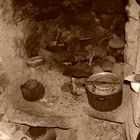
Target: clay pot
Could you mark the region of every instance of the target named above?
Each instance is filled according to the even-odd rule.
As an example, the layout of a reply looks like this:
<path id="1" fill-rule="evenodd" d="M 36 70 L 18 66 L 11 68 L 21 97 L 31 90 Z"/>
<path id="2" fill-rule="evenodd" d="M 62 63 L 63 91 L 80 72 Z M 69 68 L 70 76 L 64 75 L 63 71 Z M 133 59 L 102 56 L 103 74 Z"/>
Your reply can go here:
<path id="1" fill-rule="evenodd" d="M 30 127 L 27 134 L 32 138 L 35 139 L 40 138 L 46 134 L 47 132 L 47 128 L 45 127 Z"/>
<path id="2" fill-rule="evenodd" d="M 39 82 L 35 79 L 31 79 L 29 80 L 22 85 L 21 85 L 20 89 L 21 87 L 22 94 L 24 99 L 31 102 L 37 101 L 41 99 L 42 99 L 45 94 L 45 88 L 42 83 Z"/>

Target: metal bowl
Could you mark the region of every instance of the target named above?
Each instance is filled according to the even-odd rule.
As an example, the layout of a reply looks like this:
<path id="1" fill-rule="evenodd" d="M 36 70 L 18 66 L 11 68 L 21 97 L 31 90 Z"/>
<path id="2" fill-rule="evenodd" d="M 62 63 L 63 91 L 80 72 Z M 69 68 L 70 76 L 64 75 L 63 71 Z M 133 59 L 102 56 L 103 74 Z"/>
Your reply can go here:
<path id="1" fill-rule="evenodd" d="M 45 60 L 46 59 L 42 56 L 34 56 L 36 57 L 29 58 L 27 61 L 27 66 L 32 67 L 34 67 L 44 64 Z"/>

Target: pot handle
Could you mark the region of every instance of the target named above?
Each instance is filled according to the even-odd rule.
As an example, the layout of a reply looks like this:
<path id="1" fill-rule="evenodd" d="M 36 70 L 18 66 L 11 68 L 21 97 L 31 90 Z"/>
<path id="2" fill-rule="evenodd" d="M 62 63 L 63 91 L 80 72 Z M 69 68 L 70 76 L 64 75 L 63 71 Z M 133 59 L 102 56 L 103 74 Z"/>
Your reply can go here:
<path id="1" fill-rule="evenodd" d="M 105 101 L 107 99 L 103 97 L 96 97 L 96 100 L 101 101 Z"/>

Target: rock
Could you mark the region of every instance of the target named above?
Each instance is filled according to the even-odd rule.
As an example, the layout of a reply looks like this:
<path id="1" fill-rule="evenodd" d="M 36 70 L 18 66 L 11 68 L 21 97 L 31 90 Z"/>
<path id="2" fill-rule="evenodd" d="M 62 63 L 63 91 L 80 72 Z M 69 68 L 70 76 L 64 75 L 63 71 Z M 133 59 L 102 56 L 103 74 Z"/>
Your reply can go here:
<path id="1" fill-rule="evenodd" d="M 65 92 L 71 92 L 72 86 L 71 82 L 66 82 L 68 83 L 63 83 L 65 84 L 61 86 L 61 90 Z"/>
<path id="2" fill-rule="evenodd" d="M 121 13 L 121 15 L 124 11 L 124 8 L 121 1 L 112 0 L 108 0 L 103 2 L 102 0 L 94 0 L 93 9 L 95 12 L 96 13 L 101 14 L 102 13 L 106 13 L 110 14 L 115 13 Z"/>
<path id="3" fill-rule="evenodd" d="M 96 65 L 95 65 L 92 70 L 92 73 L 95 74 L 105 71 L 100 67 L 102 66 Z"/>
<path id="4" fill-rule="evenodd" d="M 77 81 L 77 79 L 72 77 L 72 93 L 74 94 L 81 95 L 85 93 L 86 92 L 84 87 L 83 84 L 85 80 L 85 78 L 79 78 L 81 79 Z M 80 80 L 81 80 L 81 81 L 80 82 Z M 83 83 L 82 84 L 82 82 L 83 82 Z"/>
<path id="5" fill-rule="evenodd" d="M 79 56 L 83 58 L 87 58 L 89 54 L 88 52 L 83 51 L 81 52 L 75 52 L 71 53 L 75 56 L 73 57 L 79 57 Z"/>
<path id="6" fill-rule="evenodd" d="M 105 28 L 109 28 L 108 29 L 111 27 L 113 19 L 114 19 L 114 15 L 109 13 L 110 14 L 106 13 L 103 13 L 100 15 L 101 19 L 101 26 Z"/>
<path id="7" fill-rule="evenodd" d="M 76 129 L 70 129 L 66 130 L 58 129 L 57 127 L 56 131 L 57 135 L 57 140 L 77 140 L 77 136 L 78 134 L 77 135 L 78 132 L 74 130 Z"/>
<path id="8" fill-rule="evenodd" d="M 85 50 L 88 52 L 89 52 L 93 51 L 93 47 L 92 44 L 89 44 L 85 46 L 84 49 Z"/>
<path id="9" fill-rule="evenodd" d="M 115 56 L 114 55 L 115 52 L 116 54 L 116 50 L 114 50 L 114 49 L 109 47 L 109 46 L 106 47 L 107 55 Z"/>
<path id="10" fill-rule="evenodd" d="M 88 37 L 81 36 L 79 39 L 80 42 L 82 47 L 84 47 L 92 43 L 92 38 Z"/>
<path id="11" fill-rule="evenodd" d="M 16 124 L 19 129 L 20 130 L 25 134 L 26 134 L 28 130 L 30 127 L 30 126 L 22 124 Z"/>
<path id="12" fill-rule="evenodd" d="M 91 74 L 89 65 L 86 63 L 79 63 L 81 62 L 78 63 L 75 65 L 65 69 L 63 73 L 63 75 L 68 76 L 70 76 L 78 78 L 86 78 L 90 76 Z"/>
<path id="13" fill-rule="evenodd" d="M 86 78 L 79 78 L 75 79 L 75 84 L 78 86 L 80 86 L 84 84 L 86 80 Z"/>
<path id="14" fill-rule="evenodd" d="M 122 54 L 118 54 L 120 55 L 116 56 L 116 61 L 117 63 L 124 62 L 124 55 Z"/>
<path id="15" fill-rule="evenodd" d="M 73 37 L 68 43 L 68 48 L 70 52 L 79 52 L 83 51 L 83 49 L 80 44 L 79 38 L 77 37 Z"/>
<path id="16" fill-rule="evenodd" d="M 123 71 L 123 76 L 126 77 L 130 75 L 135 71 L 135 67 L 132 65 L 126 63 L 122 63 Z"/>
<path id="17" fill-rule="evenodd" d="M 68 76 L 70 76 L 78 78 L 86 78 L 90 76 L 91 74 L 91 73 L 86 71 L 79 68 L 80 69 L 72 68 L 67 68 L 69 69 L 65 69 L 63 73 L 63 75 Z"/>
<path id="18" fill-rule="evenodd" d="M 112 67 L 112 72 L 122 77 L 123 75 L 123 64 L 121 63 L 114 63 Z"/>
<path id="19" fill-rule="evenodd" d="M 47 140 L 56 140 L 57 138 L 57 137 L 56 133 L 54 129 L 48 129 L 47 132 L 48 134 L 45 135 L 47 136 L 43 137 Z"/>
<path id="20" fill-rule="evenodd" d="M 0 121 L 1 119 L 5 113 L 6 108 L 7 106 L 7 102 L 5 94 L 1 94 L 3 95 L 0 95 Z"/>
<path id="21" fill-rule="evenodd" d="M 104 60 L 111 62 L 111 63 L 115 63 L 116 61 L 116 59 L 112 56 L 108 55 L 104 57 Z"/>
<path id="22" fill-rule="evenodd" d="M 105 56 L 106 54 L 106 50 L 104 48 L 98 47 L 93 47 L 92 51 L 88 51 L 89 53 L 97 57 L 100 57 L 101 58 Z"/>
<path id="23" fill-rule="evenodd" d="M 104 71 L 107 71 L 112 72 L 112 66 L 113 64 L 111 62 L 104 60 L 101 65 L 101 66 Z"/>
<path id="24" fill-rule="evenodd" d="M 40 12 L 39 14 L 35 15 L 35 21 L 40 22 L 45 20 L 54 19 L 58 17 L 59 15 L 59 10 L 60 12 L 59 6 L 52 6 L 54 7 L 49 6 L 49 8 L 44 12 Z M 41 1 L 41 3 L 42 3 L 42 2 Z"/>
<path id="25" fill-rule="evenodd" d="M 0 86 L 4 91 L 6 88 L 10 83 L 10 81 L 8 75 L 6 73 L 2 73 L 0 76 Z"/>
<path id="26" fill-rule="evenodd" d="M 110 39 L 108 43 L 111 48 L 115 49 L 119 49 L 123 48 L 125 44 L 124 41 L 118 38 L 119 39 L 116 38 L 112 38 L 114 39 Z"/>
<path id="27" fill-rule="evenodd" d="M 15 130 L 15 128 L 16 130 L 15 125 L 11 125 L 10 123 L 2 122 L 0 122 L 0 139 L 3 140 L 11 140 L 12 136 L 12 134 Z"/>
<path id="28" fill-rule="evenodd" d="M 135 74 L 134 80 L 138 82 L 140 82 L 140 74 Z"/>
<path id="29" fill-rule="evenodd" d="M 36 126 L 47 127 L 58 127 L 64 129 L 69 129 L 71 126 L 71 117 L 59 116 L 56 114 L 49 111 L 48 113 L 48 110 L 46 116 L 45 114 L 43 115 L 39 115 L 40 113 L 38 112 L 38 116 L 36 113 L 36 115 L 32 112 L 31 111 L 27 112 L 22 111 L 14 108 L 13 107 L 9 107 L 6 112 L 6 116 L 8 117 L 9 121 L 11 121 L 15 123 L 23 124 L 27 124 L 28 125 L 38 127 Z M 37 108 L 37 106 L 34 107 Z M 33 111 L 33 108 L 32 109 Z"/>
<path id="30" fill-rule="evenodd" d="M 15 132 L 12 137 L 12 140 L 20 140 L 24 138 L 26 140 L 32 140 L 32 139 L 28 137 L 28 136 L 24 134 L 22 130 L 19 130 Z"/>
<path id="31" fill-rule="evenodd" d="M 50 65 L 49 69 L 53 71 L 54 71 L 58 72 L 63 73 L 63 71 L 69 67 L 71 66 L 59 63 L 54 64 Z"/>
<path id="32" fill-rule="evenodd" d="M 51 52 L 44 49 L 40 49 L 39 51 L 39 55 L 44 57 L 47 63 L 49 61 L 52 54 Z"/>
<path id="33" fill-rule="evenodd" d="M 111 16 L 113 15 L 109 14 L 102 13 L 100 16 L 102 20 L 106 21 L 107 20 L 111 19 L 113 17 Z"/>
<path id="34" fill-rule="evenodd" d="M 75 60 L 73 55 L 70 53 L 54 53 L 52 57 L 52 60 L 55 62 L 63 62 L 61 63 L 66 62 L 73 62 Z"/>

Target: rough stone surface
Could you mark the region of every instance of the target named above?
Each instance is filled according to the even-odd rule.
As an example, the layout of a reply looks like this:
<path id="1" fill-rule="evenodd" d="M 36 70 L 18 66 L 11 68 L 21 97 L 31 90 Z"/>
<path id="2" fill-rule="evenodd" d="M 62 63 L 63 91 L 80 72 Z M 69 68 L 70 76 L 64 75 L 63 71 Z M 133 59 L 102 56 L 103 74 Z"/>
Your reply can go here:
<path id="1" fill-rule="evenodd" d="M 112 67 L 113 65 L 110 61 L 104 60 L 101 65 L 102 69 L 105 71 L 112 71 Z"/>
<path id="2" fill-rule="evenodd" d="M 107 56 L 104 57 L 104 60 L 106 60 L 112 63 L 115 63 L 116 61 L 115 57 L 107 55 Z"/>
<path id="3" fill-rule="evenodd" d="M 102 66 L 96 65 L 95 65 L 92 70 L 93 74 L 95 74 L 105 71 L 100 67 Z"/>
<path id="4" fill-rule="evenodd" d="M 126 62 L 131 65 L 135 66 L 136 62 L 137 52 L 138 46 L 139 42 L 138 44 L 139 29 L 140 25 L 138 24 L 140 23 L 139 20 L 139 8 L 137 4 L 132 0 L 130 0 L 129 4 L 126 8 L 129 20 L 129 21 L 126 22 L 125 29 L 125 38 L 126 42 L 125 49 L 125 62 Z"/>
<path id="5" fill-rule="evenodd" d="M 110 39 L 109 42 L 109 46 L 114 49 L 120 49 L 124 47 L 124 41 L 120 39 Z"/>

